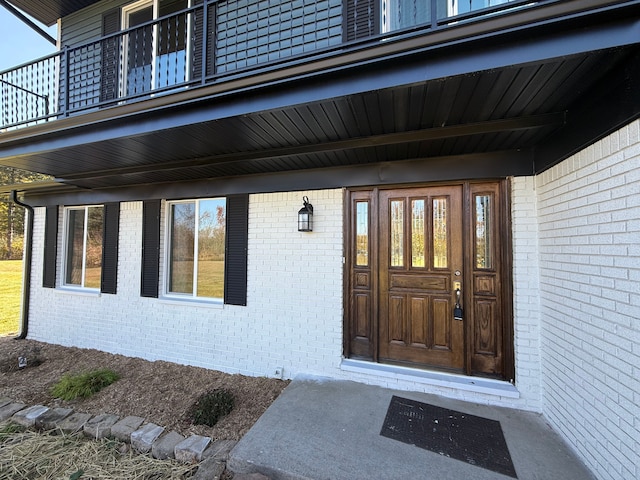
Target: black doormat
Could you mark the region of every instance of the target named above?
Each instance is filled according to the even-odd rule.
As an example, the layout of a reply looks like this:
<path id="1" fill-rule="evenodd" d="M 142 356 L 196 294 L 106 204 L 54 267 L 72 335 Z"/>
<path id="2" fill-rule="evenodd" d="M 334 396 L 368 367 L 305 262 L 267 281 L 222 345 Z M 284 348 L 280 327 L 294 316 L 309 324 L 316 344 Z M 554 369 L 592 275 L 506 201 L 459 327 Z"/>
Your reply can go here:
<path id="1" fill-rule="evenodd" d="M 412 400 L 394 396 L 392 397 L 380 435 L 409 444 L 515 478 L 517 477 L 502 430 L 500 422 L 459 412 Z"/>

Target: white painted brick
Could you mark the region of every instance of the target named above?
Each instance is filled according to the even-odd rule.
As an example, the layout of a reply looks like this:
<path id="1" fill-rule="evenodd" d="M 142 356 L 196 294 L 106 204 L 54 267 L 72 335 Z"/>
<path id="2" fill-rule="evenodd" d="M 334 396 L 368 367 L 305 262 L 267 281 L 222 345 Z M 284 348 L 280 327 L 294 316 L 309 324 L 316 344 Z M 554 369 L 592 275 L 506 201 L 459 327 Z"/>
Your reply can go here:
<path id="1" fill-rule="evenodd" d="M 639 243 L 636 223 L 640 215 L 628 206 L 638 203 L 639 186 L 632 178 L 640 178 L 640 137 L 638 133 L 640 122 L 636 121 L 536 178 L 536 190 L 539 204 L 538 219 L 540 226 L 540 284 L 544 413 L 600 478 L 638 478 L 640 434 L 627 425 L 623 434 L 621 424 L 622 420 L 639 416 L 637 370 L 640 358 L 637 346 L 640 312 L 640 273 L 640 250 L 632 248 Z M 563 164 L 573 164 L 575 175 L 567 175 Z M 566 247 L 567 243 L 578 248 L 570 251 Z M 574 200 L 568 200 L 566 192 L 570 192 Z"/>

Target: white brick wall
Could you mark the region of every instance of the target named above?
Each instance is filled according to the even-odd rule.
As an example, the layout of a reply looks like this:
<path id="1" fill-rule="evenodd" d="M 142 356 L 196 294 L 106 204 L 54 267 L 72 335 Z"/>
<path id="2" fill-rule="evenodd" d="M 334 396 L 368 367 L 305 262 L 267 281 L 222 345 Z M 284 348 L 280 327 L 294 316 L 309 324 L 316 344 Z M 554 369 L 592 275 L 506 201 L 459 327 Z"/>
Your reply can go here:
<path id="1" fill-rule="evenodd" d="M 532 410 L 541 411 L 540 360 L 539 268 L 538 261 L 538 229 L 536 217 L 536 195 L 533 177 L 520 177 L 512 179 L 512 221 L 513 243 L 513 299 L 514 321 L 514 342 L 517 386 L 528 408 Z"/>
<path id="2" fill-rule="evenodd" d="M 483 403 L 509 406 L 539 411 L 539 319 L 535 286 L 537 277 L 534 239 L 536 235 L 533 210 L 535 204 L 532 179 L 514 180 L 513 196 L 514 214 L 515 296 L 521 303 L 516 309 L 516 375 L 520 398 L 503 397 L 432 384 L 418 383 L 402 375 L 389 377 L 360 373 L 341 368 L 343 307 L 342 300 L 343 215 L 341 190 L 262 194 L 251 195 L 249 204 L 248 303 L 247 307 L 209 307 L 140 297 L 142 203 L 138 202 L 121 203 L 118 295 L 86 295 L 42 288 L 39 279 L 33 282 L 30 337 L 38 340 L 101 350 L 154 360 L 159 359 L 252 375 L 273 375 L 275 367 L 283 367 L 285 376 L 291 378 L 300 372 L 349 379 L 398 389 L 423 391 Z M 303 195 L 307 195 L 314 206 L 314 232 L 298 233 L 296 221 Z M 37 211 L 34 257 L 34 279 L 42 270 L 44 208 Z"/>
<path id="3" fill-rule="evenodd" d="M 340 361 L 342 338 L 342 191 L 332 190 L 256 195 L 250 197 L 249 220 L 248 306 L 207 307 L 140 297 L 142 202 L 130 202 L 121 204 L 118 283 L 118 295 L 85 295 L 43 288 L 38 273 L 42 271 L 44 209 L 37 209 L 35 222 L 32 297 L 29 337 L 43 341 L 96 349 L 154 360 L 159 359 L 252 375 L 272 375 L 275 367 L 284 367 L 285 376 L 292 376 L 301 371 L 321 374 Z M 297 229 L 297 211 L 302 207 L 302 195 L 307 195 L 314 206 L 314 232 L 300 234 Z"/>
<path id="4" fill-rule="evenodd" d="M 640 477 L 640 309 L 640 121 L 636 121 L 542 174 L 536 180 L 540 237 L 540 281 L 542 349 L 543 412 L 555 427 L 571 444 L 600 479 L 634 479 Z"/>

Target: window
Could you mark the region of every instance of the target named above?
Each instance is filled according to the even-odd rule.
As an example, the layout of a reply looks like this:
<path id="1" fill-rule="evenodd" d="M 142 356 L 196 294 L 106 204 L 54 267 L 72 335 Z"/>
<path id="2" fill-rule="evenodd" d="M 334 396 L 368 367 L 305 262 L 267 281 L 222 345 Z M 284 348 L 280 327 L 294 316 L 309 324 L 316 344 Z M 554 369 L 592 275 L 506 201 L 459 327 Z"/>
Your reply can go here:
<path id="1" fill-rule="evenodd" d="M 418 0 L 382 0 L 382 12 L 383 16 L 382 23 L 383 32 L 389 32 L 422 24 L 431 22 L 431 2 Z"/>
<path id="2" fill-rule="evenodd" d="M 103 243 L 104 206 L 84 206 L 82 207 L 66 207 L 65 212 L 65 256 L 63 280 L 63 285 L 92 289 L 100 289 L 101 285 L 102 271 Z"/>
<path id="3" fill-rule="evenodd" d="M 165 294 L 191 298 L 223 300 L 225 291 L 226 206 L 226 198 L 212 198 L 206 199 L 168 202 L 167 262 Z"/>
<path id="4" fill-rule="evenodd" d="M 100 293 L 117 294 L 118 257 L 120 205 L 117 201 L 98 206 L 64 207 L 64 232 L 62 250 L 64 256 L 62 261 L 63 271 L 60 280 L 63 286 L 92 289 L 100 289 Z M 54 205 L 46 208 L 45 228 L 44 233 L 43 288 L 55 288 L 58 281 L 57 265 L 58 245 L 58 215 L 59 207 Z"/>
<path id="5" fill-rule="evenodd" d="M 124 95 L 133 95 L 164 87 L 182 83 L 188 79 L 187 53 L 189 34 L 189 20 L 186 13 L 174 15 L 190 6 L 188 0 L 141 0 L 124 7 L 122 11 L 122 25 L 124 29 L 133 29 L 126 35 L 124 54 L 124 72 L 122 89 Z M 153 24 L 149 22 L 160 18 L 165 19 Z"/>

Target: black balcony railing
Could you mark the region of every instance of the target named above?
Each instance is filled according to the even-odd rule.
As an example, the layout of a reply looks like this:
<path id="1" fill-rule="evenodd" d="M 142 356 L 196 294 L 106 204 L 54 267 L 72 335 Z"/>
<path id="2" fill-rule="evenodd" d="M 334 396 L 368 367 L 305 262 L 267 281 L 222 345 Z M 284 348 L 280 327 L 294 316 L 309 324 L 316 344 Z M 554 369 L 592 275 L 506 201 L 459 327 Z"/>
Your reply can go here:
<path id="1" fill-rule="evenodd" d="M 265 0 L 195 0 L 196 5 L 113 33 L 78 46 L 66 47 L 54 54 L 25 65 L 0 73 L 0 131 L 37 124 L 73 114 L 147 98 L 189 87 L 212 84 L 231 76 L 252 75 L 257 68 L 277 68 L 285 61 L 305 61 L 320 55 L 335 55 L 370 42 L 387 42 L 397 36 L 412 34 L 426 34 L 432 31 L 450 28 L 482 18 L 560 0 L 433 0 L 429 2 L 414 0 L 326 0 L 285 2 Z"/>

